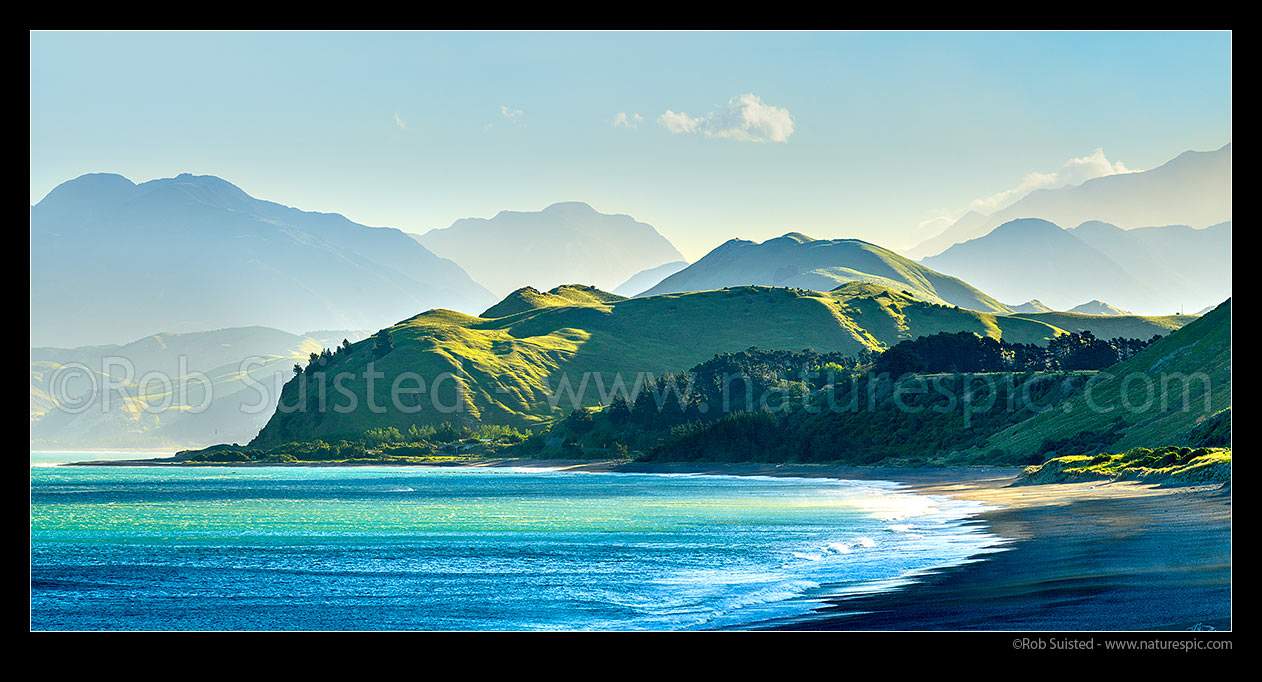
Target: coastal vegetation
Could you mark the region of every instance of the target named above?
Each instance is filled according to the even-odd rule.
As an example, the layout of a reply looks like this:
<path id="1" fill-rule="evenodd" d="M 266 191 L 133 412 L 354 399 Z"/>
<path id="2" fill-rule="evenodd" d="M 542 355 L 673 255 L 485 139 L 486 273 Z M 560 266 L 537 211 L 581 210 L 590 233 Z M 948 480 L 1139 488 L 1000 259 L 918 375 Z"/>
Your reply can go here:
<path id="1" fill-rule="evenodd" d="M 1105 409 L 1074 419 L 1063 418 L 1084 400 L 1133 399 L 1107 391 L 1123 369 L 1152 378 L 1175 359 L 1210 368 L 1219 349 L 1211 340 L 1231 325 L 1229 302 L 1169 337 L 1099 339 L 1089 332 L 1059 334 L 1045 346 L 1010 342 L 971 332 L 936 333 L 899 342 L 884 352 L 865 348 L 855 353 L 750 349 L 717 354 L 685 371 L 657 375 L 636 390 L 613 394 L 606 404 L 574 407 L 565 415 L 532 428 L 451 421 L 367 428 L 348 437 L 287 440 L 180 453 L 186 461 L 321 462 L 425 462 L 456 457 L 636 458 L 642 461 L 697 461 L 927 465 L 1029 465 L 1067 456 L 1095 456 L 1128 441 L 1143 446 L 1219 447 L 1230 444 L 1230 376 L 1207 376 L 1208 394 L 1181 393 L 1179 406 L 1141 410 Z M 315 354 L 305 374 L 356 352 L 350 343 L 335 352 Z M 1152 420 L 1189 425 L 1175 432 L 1149 425 Z M 1040 437 L 1013 442 L 1012 435 L 1033 431 Z M 375 349 L 389 336 L 378 335 Z"/>
<path id="2" fill-rule="evenodd" d="M 427 464 L 464 462 L 497 455 L 507 455 L 532 434 L 508 427 L 487 425 L 471 428 L 445 422 L 437 427 L 415 425 L 403 432 L 393 427 L 367 430 L 359 439 L 328 442 L 321 440 L 288 442 L 269 447 L 218 445 L 199 450 L 180 451 L 175 459 L 190 463 L 248 463 L 271 464 L 305 463 L 346 464 Z"/>
<path id="3" fill-rule="evenodd" d="M 1167 446 L 1158 448 L 1135 448 L 1119 454 L 1075 455 L 1054 458 L 1040 465 L 1027 467 L 1018 479 L 1018 484 L 1036 484 L 1104 480 L 1110 481 L 1133 480 L 1166 484 L 1185 484 L 1227 482 L 1231 477 L 1231 448 L 1196 448 Z"/>

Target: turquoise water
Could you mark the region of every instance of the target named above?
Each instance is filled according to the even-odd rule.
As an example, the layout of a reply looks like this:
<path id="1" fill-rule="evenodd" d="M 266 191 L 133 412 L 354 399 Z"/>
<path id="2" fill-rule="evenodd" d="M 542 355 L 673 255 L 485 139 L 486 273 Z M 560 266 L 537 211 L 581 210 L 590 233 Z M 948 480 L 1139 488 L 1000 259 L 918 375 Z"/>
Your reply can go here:
<path id="1" fill-rule="evenodd" d="M 86 457 L 31 454 L 31 625 L 33 629 L 567 630 L 740 628 L 771 619 L 804 616 L 830 594 L 857 589 L 887 589 L 922 570 L 961 562 L 999 548 L 997 539 L 966 519 L 980 509 L 971 503 L 908 494 L 889 483 L 786 478 L 695 475 L 574 473 L 542 470 L 390 467 L 320 468 L 92 468 L 48 466 L 57 462 Z"/>

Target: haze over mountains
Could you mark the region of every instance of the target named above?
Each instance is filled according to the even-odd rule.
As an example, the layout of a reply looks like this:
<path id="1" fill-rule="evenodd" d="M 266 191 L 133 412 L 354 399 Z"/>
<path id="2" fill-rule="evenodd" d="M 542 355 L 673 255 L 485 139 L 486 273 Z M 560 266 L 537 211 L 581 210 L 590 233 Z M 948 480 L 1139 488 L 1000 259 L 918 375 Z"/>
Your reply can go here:
<path id="1" fill-rule="evenodd" d="M 1195 311 L 1231 297 L 1232 268 L 1232 223 L 1227 222 L 1202 229 L 1173 225 L 1126 230 L 1100 221 L 1090 221 L 1068 230 L 1045 220 L 1031 218 L 1009 221 L 985 236 L 952 246 L 942 254 L 922 260 L 924 265 L 963 279 L 1003 301 L 1023 301 L 1035 298 L 1056 310 L 1068 310 L 1089 301 L 1104 300 L 1111 306 L 1145 315 Z"/>
<path id="2" fill-rule="evenodd" d="M 913 292 L 921 300 L 987 312 L 1010 312 L 1006 306 L 965 282 L 913 262 L 889 250 L 863 241 L 850 239 L 816 240 L 796 232 L 760 243 L 736 239 L 724 243 L 690 266 L 666 278 L 639 296 L 719 289 L 736 286 L 757 285 L 828 291 L 848 282 L 866 282 Z"/>
<path id="3" fill-rule="evenodd" d="M 439 258 L 398 229 L 361 226 L 340 215 L 307 212 L 255 198 L 220 177 L 184 175 L 136 184 L 118 174 L 89 174 L 59 185 L 31 209 L 31 345 L 61 346 L 126 342 L 146 334 L 197 331 L 256 325 L 293 330 L 339 328 L 377 329 L 426 309 L 443 307 L 477 313 L 496 300 L 452 261 Z"/>
<path id="4" fill-rule="evenodd" d="M 579 283 L 612 290 L 644 270 L 684 260 L 679 251 L 650 225 L 634 220 L 631 216 L 602 214 L 583 202 L 562 202 L 536 212 L 502 211 L 491 219 L 471 218 L 457 220 L 448 228 L 435 229 L 412 238 L 435 253 L 460 263 L 473 278 L 501 297 L 524 286 L 546 290 L 562 284 Z"/>
<path id="5" fill-rule="evenodd" d="M 986 235 L 998 226 L 1015 219 L 1039 218 L 1064 226 L 1078 225 L 1088 221 L 1103 221 L 1128 229 L 1148 226 L 1180 224 L 1200 228 L 1232 220 L 1231 147 L 1229 143 L 1216 151 L 1188 151 L 1158 167 L 1147 171 L 1103 176 L 1075 185 L 1034 191 L 1007 207 L 988 215 L 971 211 L 942 232 L 905 252 L 908 257 L 918 260 L 940 254 L 953 245 Z"/>
<path id="6" fill-rule="evenodd" d="M 634 275 L 621 285 L 615 288 L 611 293 L 628 297 L 635 296 L 653 287 L 667 277 L 676 273 L 690 265 L 685 261 L 676 261 L 642 271 Z"/>
<path id="7" fill-rule="evenodd" d="M 32 348 L 30 352 L 30 441 L 42 447 L 69 448 L 161 448 L 203 446 L 220 442 L 245 442 L 254 437 L 273 412 L 281 385 L 291 377 L 294 363 L 306 363 L 311 353 L 363 339 L 369 332 L 344 330 L 316 331 L 298 335 L 262 326 L 182 334 L 158 334 L 125 344 L 69 348 Z M 170 380 L 169 388 L 159 376 Z"/>

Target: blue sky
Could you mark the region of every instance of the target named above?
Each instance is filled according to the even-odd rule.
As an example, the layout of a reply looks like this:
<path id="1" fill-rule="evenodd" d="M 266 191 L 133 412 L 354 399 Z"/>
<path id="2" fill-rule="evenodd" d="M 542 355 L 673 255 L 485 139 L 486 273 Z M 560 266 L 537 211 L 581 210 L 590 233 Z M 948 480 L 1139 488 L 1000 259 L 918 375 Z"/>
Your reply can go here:
<path id="1" fill-rule="evenodd" d="M 1017 197 L 1035 172 L 1037 182 L 1081 181 L 1075 169 L 1150 169 L 1188 149 L 1210 150 L 1231 142 L 1231 35 L 1225 32 L 941 33 L 912 32 L 412 33 L 163 33 L 31 33 L 31 203 L 61 182 L 88 172 L 118 172 L 138 182 L 188 172 L 221 176 L 253 195 L 308 210 L 339 212 L 360 223 L 423 232 L 465 217 L 489 217 L 501 210 L 537 210 L 557 201 L 586 201 L 602 212 L 629 214 L 658 228 L 692 261 L 730 237 L 761 240 L 795 230 L 820 238 L 856 237 L 894 248 L 910 247 L 970 208 Z"/>

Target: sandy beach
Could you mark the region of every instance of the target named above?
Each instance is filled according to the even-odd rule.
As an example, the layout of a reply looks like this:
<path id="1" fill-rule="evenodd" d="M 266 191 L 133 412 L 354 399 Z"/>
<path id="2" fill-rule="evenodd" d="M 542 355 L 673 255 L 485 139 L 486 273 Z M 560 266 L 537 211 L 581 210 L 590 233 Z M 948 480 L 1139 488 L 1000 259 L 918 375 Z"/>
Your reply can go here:
<path id="1" fill-rule="evenodd" d="M 1231 629 L 1231 492 L 1218 486 L 1164 487 L 1133 482 L 1012 485 L 1021 470 L 1004 468 L 923 468 L 917 469 L 744 464 L 596 464 L 553 462 L 544 466 L 585 470 L 707 473 L 737 475 L 817 476 L 900 482 L 913 492 L 975 500 L 995 508 L 977 517 L 990 531 L 1008 540 L 1007 551 L 988 554 L 976 561 L 930 573 L 911 585 L 890 591 L 838 597 L 810 618 L 766 625 L 775 630 L 982 630 L 1042 631 Z"/>
<path id="2" fill-rule="evenodd" d="M 1231 629 L 1231 491 L 1214 486 L 1162 488 L 1130 482 L 1010 486 L 1011 477 L 952 482 L 894 476 L 890 478 L 907 483 L 918 492 L 958 496 L 1001 506 L 978 516 L 994 533 L 1011 541 L 1007 551 L 988 555 L 981 561 L 941 570 L 902 590 L 836 600 L 819 618 L 784 626 L 796 629 L 895 630 L 1181 630 L 1211 627 L 1217 630 Z"/>
<path id="3" fill-rule="evenodd" d="M 509 466 L 584 471 L 792 476 L 896 481 L 912 492 L 974 500 L 993 508 L 978 515 L 976 521 L 1007 541 L 1006 551 L 990 553 L 972 562 L 922 575 L 912 584 L 889 591 L 852 595 L 828 595 L 826 586 L 821 589 L 829 604 L 808 618 L 767 624 L 765 628 L 788 630 L 1146 630 L 1231 629 L 1231 494 L 1228 486 L 1161 487 L 1133 482 L 1014 485 L 1019 468 L 892 468 L 813 465 L 654 463 L 566 460 L 490 459 L 458 466 L 500 467 Z M 103 465 L 155 465 L 155 460 L 98 462 Z"/>

